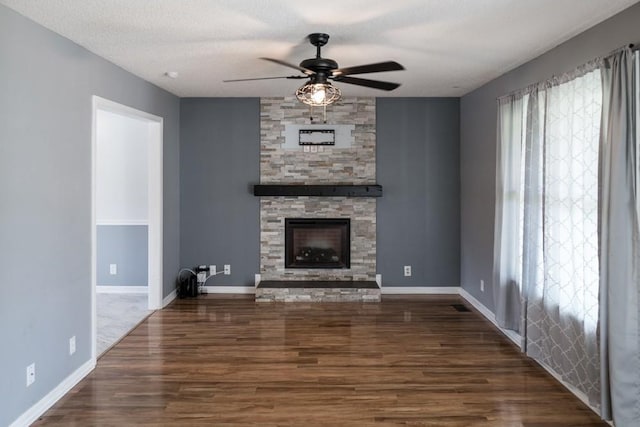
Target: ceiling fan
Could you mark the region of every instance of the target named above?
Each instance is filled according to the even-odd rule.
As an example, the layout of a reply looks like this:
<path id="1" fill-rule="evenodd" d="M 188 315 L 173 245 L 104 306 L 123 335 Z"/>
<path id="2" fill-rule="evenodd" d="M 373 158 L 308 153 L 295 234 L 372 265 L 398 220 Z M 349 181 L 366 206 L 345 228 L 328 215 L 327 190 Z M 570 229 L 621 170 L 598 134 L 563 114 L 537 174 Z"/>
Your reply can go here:
<path id="1" fill-rule="evenodd" d="M 277 59 L 262 57 L 261 59 L 295 69 L 303 73 L 302 75 L 224 80 L 224 82 L 233 82 L 276 79 L 309 79 L 306 83 L 295 92 L 298 100 L 312 107 L 329 105 L 339 100 L 342 92 L 336 87 L 332 85 L 330 81 L 345 83 L 389 91 L 396 89 L 401 84 L 383 81 L 366 79 L 349 76 L 357 74 L 405 70 L 402 65 L 394 61 L 389 61 L 342 68 L 339 67 L 337 62 L 331 59 L 321 57 L 321 47 L 327 44 L 330 35 L 322 33 L 313 33 L 308 36 L 309 43 L 316 47 L 316 57 L 304 60 L 298 65 L 293 64 Z"/>

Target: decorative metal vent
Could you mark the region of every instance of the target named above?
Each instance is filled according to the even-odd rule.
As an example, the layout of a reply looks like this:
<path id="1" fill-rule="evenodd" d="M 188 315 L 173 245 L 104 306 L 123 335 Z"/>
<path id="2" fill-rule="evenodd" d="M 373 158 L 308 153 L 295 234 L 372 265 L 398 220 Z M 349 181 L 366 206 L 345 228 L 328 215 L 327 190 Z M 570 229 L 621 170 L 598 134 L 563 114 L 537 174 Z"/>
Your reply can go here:
<path id="1" fill-rule="evenodd" d="M 461 312 L 469 312 L 472 311 L 463 304 L 453 304 L 451 305 L 456 311 Z"/>

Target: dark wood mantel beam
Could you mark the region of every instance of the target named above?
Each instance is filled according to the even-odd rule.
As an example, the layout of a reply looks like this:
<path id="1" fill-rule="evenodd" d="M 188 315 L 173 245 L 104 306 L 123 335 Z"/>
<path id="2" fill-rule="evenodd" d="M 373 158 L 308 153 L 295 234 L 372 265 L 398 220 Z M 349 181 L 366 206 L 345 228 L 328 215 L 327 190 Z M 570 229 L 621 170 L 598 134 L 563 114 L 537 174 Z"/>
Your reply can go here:
<path id="1" fill-rule="evenodd" d="M 254 196 L 308 196 L 331 197 L 382 197 L 382 186 L 377 184 L 369 185 L 293 185 L 271 184 L 259 184 L 254 186 Z"/>

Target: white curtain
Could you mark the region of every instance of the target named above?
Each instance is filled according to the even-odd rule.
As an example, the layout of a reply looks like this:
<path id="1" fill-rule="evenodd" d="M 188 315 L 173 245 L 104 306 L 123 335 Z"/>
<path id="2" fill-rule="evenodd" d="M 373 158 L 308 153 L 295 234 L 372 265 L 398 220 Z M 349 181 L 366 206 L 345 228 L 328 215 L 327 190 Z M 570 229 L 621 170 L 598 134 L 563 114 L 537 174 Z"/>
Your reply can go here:
<path id="1" fill-rule="evenodd" d="M 526 125 L 524 114 L 528 98 L 527 94 L 516 94 L 498 100 L 498 139 L 496 188 L 496 210 L 493 281 L 495 289 L 500 289 L 493 292 L 495 313 L 498 324 L 505 328 L 519 331 L 521 315 L 520 313 L 521 253 L 522 228 L 521 217 L 523 175 L 523 160 Z"/>

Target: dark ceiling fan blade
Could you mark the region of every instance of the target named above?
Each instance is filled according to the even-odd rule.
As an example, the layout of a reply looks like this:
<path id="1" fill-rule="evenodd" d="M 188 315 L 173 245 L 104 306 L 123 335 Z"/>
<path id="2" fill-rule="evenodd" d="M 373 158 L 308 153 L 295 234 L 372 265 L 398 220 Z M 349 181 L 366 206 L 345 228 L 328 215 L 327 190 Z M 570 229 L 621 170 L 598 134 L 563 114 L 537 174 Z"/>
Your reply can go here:
<path id="1" fill-rule="evenodd" d="M 383 90 L 390 91 L 395 89 L 401 85 L 399 83 L 387 82 L 383 81 L 373 80 L 359 78 L 344 76 L 337 76 L 332 79 L 338 82 L 368 87 Z"/>
<path id="2" fill-rule="evenodd" d="M 296 69 L 308 75 L 316 74 L 315 73 L 315 72 L 306 68 L 277 59 L 270 58 L 264 57 L 262 57 L 258 59 L 260 59 L 269 61 L 281 65 L 291 68 Z"/>
<path id="3" fill-rule="evenodd" d="M 340 76 L 358 74 L 379 72 L 404 70 L 405 68 L 400 64 L 394 61 L 388 61 L 384 62 L 376 63 L 336 69 L 331 72 L 335 76 Z"/>
<path id="4" fill-rule="evenodd" d="M 235 79 L 227 80 L 223 80 L 223 82 L 236 82 L 249 81 L 260 80 L 281 79 L 305 79 L 309 77 L 307 76 L 280 76 L 276 77 L 271 77 L 253 78 Z"/>

